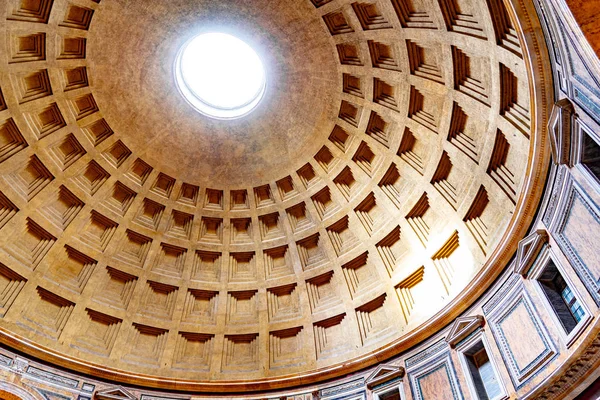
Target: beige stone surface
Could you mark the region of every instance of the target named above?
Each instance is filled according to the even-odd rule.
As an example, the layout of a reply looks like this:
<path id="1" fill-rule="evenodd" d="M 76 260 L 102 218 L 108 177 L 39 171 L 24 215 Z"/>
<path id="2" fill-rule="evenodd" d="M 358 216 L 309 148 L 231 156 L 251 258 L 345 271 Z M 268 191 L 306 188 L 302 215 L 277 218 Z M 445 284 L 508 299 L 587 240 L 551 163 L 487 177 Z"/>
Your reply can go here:
<path id="1" fill-rule="evenodd" d="M 531 220 L 540 195 L 548 152 L 544 131 L 547 107 L 545 72 L 535 52 L 523 51 L 521 27 L 499 0 L 382 1 L 173 1 L 11 0 L 0 3 L 0 28 L 7 39 L 0 42 L 0 275 L 2 279 L 2 339 L 48 360 L 90 373 L 153 386 L 179 388 L 205 384 L 217 391 L 237 390 L 250 382 L 264 388 L 303 383 L 347 373 L 395 354 L 440 330 L 481 294 L 506 263 Z M 191 34 L 215 25 L 235 29 L 264 56 L 268 74 L 267 97 L 248 118 L 226 122 L 212 121 L 190 109 L 173 85 L 172 61 L 178 48 Z M 535 20 L 523 36 L 531 42 Z M 405 10 L 427 13 L 424 20 Z M 517 9 L 521 17 L 531 10 Z"/>
<path id="2" fill-rule="evenodd" d="M 190 1 L 149 2 L 129 1 L 106 2 L 94 18 L 89 37 L 90 74 L 93 78 L 94 94 L 100 109 L 115 131 L 125 135 L 124 143 L 155 168 L 186 182 L 213 188 L 256 186 L 285 177 L 284 172 L 299 168 L 322 146 L 333 128 L 341 94 L 340 70 L 331 36 L 322 28 L 318 13 L 309 1 L 247 1 L 238 2 Z M 186 103 L 174 84 L 173 67 L 178 49 L 190 38 L 202 31 L 219 30 L 236 34 L 252 46 L 262 58 L 268 78 L 266 94 L 259 107 L 246 117 L 236 121 L 219 121 L 208 118 L 198 113 Z"/>

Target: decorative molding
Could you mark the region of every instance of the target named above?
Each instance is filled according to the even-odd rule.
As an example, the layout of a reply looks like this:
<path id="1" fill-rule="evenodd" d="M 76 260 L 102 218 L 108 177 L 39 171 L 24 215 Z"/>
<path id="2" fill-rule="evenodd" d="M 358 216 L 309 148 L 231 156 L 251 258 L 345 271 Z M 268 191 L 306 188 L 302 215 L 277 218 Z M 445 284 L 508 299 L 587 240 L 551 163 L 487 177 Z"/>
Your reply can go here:
<path id="1" fill-rule="evenodd" d="M 2 354 L 0 354 L 0 365 L 7 366 L 5 367 L 10 367 L 13 361 L 12 358 Z"/>
<path id="2" fill-rule="evenodd" d="M 506 296 L 507 292 L 511 291 L 516 284 L 520 281 L 519 277 L 516 275 L 511 275 L 496 291 L 492 297 L 484 304 L 482 308 L 484 315 L 488 314 L 497 307 L 497 306 Z"/>
<path id="3" fill-rule="evenodd" d="M 322 389 L 319 392 L 319 399 L 323 400 L 328 399 L 340 399 L 345 398 L 345 395 L 357 393 L 355 392 L 359 391 L 364 390 L 365 382 L 363 378 L 358 379 L 338 385 Z"/>
<path id="4" fill-rule="evenodd" d="M 11 369 L 18 374 L 22 374 L 26 372 L 29 365 L 29 361 L 18 356 L 16 356 L 12 364 L 12 368 Z"/>
<path id="5" fill-rule="evenodd" d="M 464 399 L 452 360 L 450 352 L 445 341 L 441 341 L 442 346 L 435 346 L 425 351 L 429 357 L 427 357 L 427 362 L 423 362 L 408 370 L 407 373 L 413 400 L 422 400 L 433 397 L 424 396 L 422 389 L 421 381 L 443 370 L 446 376 L 450 391 L 452 394 L 452 400 L 462 400 Z M 435 385 L 435 390 L 444 390 L 438 379 L 434 385 L 431 383 L 427 386 L 431 389 Z M 435 354 L 431 354 L 430 351 L 436 349 Z M 447 397 L 444 397 L 444 400 L 451 400 Z M 437 393 L 435 398 L 439 398 Z"/>
<path id="6" fill-rule="evenodd" d="M 83 383 L 82 386 L 82 391 L 87 392 L 93 393 L 95 389 L 96 385 L 95 384 L 87 383 Z"/>
<path id="7" fill-rule="evenodd" d="M 396 378 L 400 378 L 404 377 L 405 373 L 405 369 L 400 366 L 400 367 L 389 364 L 380 364 L 366 379 L 365 381 L 368 389 L 372 389 L 377 386 L 385 383 Z"/>
<path id="8" fill-rule="evenodd" d="M 433 357 L 439 353 L 444 351 L 448 348 L 448 344 L 443 340 L 441 340 L 433 344 L 429 347 L 420 352 L 413 356 L 405 360 L 406 369 L 410 369 L 415 366 L 420 364 L 431 357 Z"/>
<path id="9" fill-rule="evenodd" d="M 518 247 L 515 264 L 514 262 L 512 271 L 525 277 L 539 254 L 544 245 L 548 243 L 548 233 L 542 229 L 538 229 L 520 241 Z"/>
<path id="10" fill-rule="evenodd" d="M 142 394 L 139 400 L 186 400 L 190 398 L 189 396 L 185 397 L 169 397 L 152 395 Z"/>
<path id="11" fill-rule="evenodd" d="M 112 387 L 101 391 L 97 391 L 94 395 L 94 400 L 137 400 L 137 397 L 136 397 L 120 385 L 116 387 Z"/>
<path id="12" fill-rule="evenodd" d="M 555 220 L 557 215 L 556 211 L 560 201 L 560 195 L 562 191 L 563 187 L 563 182 L 566 176 L 569 176 L 568 169 L 565 165 L 556 167 L 555 177 L 553 181 L 552 191 L 551 195 L 544 212 L 543 216 L 542 221 L 547 228 L 551 229 Z"/>
<path id="13" fill-rule="evenodd" d="M 458 344 L 472 333 L 485 325 L 485 319 L 480 315 L 476 315 L 474 316 L 466 316 L 457 318 L 453 324 L 445 340 L 449 344 L 451 348 L 455 348 Z"/>
<path id="14" fill-rule="evenodd" d="M 481 389 L 478 379 L 474 379 L 475 377 L 471 368 L 473 357 L 483 348 L 488 357 L 488 362 L 491 364 L 493 375 L 497 382 L 499 391 L 492 400 L 508 400 L 509 396 L 506 387 L 506 383 L 501 377 L 498 366 L 499 360 L 494 356 L 490 350 L 491 347 L 486 336 L 486 332 L 482 329 L 478 329 L 460 342 L 455 349 L 465 378 L 467 382 L 467 387 L 472 399 L 480 399 L 479 393 Z"/>
<path id="15" fill-rule="evenodd" d="M 502 297 L 495 303 L 495 307 L 490 310 L 483 309 L 488 323 L 515 388 L 518 390 L 539 372 L 558 354 L 556 347 L 538 314 L 531 299 L 525 289 L 522 280 L 518 282 L 510 291 L 501 291 Z M 543 348 L 538 355 L 522 367 L 516 357 L 503 325 L 520 308 L 524 312 L 534 330 L 530 331 L 522 330 L 523 340 L 532 339 L 532 335 L 537 333 L 539 341 Z M 517 315 L 517 320 L 523 325 L 522 315 Z"/>
<path id="16" fill-rule="evenodd" d="M 8 393 L 15 396 L 14 398 L 24 400 L 37 400 L 39 397 L 21 387 L 20 387 L 8 382 L 0 382 L 0 393 L 3 392 Z"/>
<path id="17" fill-rule="evenodd" d="M 547 312 L 555 324 L 557 333 L 567 349 L 571 348 L 573 344 L 579 340 L 591 322 L 594 315 L 590 310 L 587 303 L 583 298 L 573 280 L 573 273 L 568 271 L 572 268 L 570 266 L 565 268 L 555 255 L 555 251 L 550 247 L 545 247 L 537 258 L 533 266 L 528 274 L 528 278 L 532 281 L 540 299 Z M 560 274 L 571 291 L 572 296 L 577 300 L 582 311 L 579 319 L 573 327 L 568 330 L 565 326 L 551 299 L 543 288 L 544 284 L 540 280 L 546 273 L 547 269 L 551 264 Z"/>
<path id="18" fill-rule="evenodd" d="M 575 201 L 579 201 L 588 212 L 591 218 L 587 222 L 586 236 L 592 231 L 600 229 L 600 208 L 588 198 L 578 184 L 570 176 L 565 185 L 565 190 L 561 204 L 558 208 L 558 214 L 562 217 L 551 230 L 556 241 L 567 257 L 577 274 L 593 297 L 597 305 L 600 305 L 600 285 L 598 281 L 599 277 L 593 271 L 599 267 L 593 264 L 597 260 L 584 260 L 566 233 L 566 229 L 573 215 L 573 209 Z"/>
<path id="19" fill-rule="evenodd" d="M 35 377 L 44 381 L 71 388 L 77 388 L 80 382 L 77 380 L 62 376 L 31 366 L 29 366 L 26 371 L 27 374 Z"/>
<path id="20" fill-rule="evenodd" d="M 55 392 L 37 388 L 35 390 L 41 394 L 42 398 L 46 400 L 73 400 L 73 397 L 69 396 L 70 397 Z M 88 399 L 84 396 L 83 398 L 79 397 L 78 396 L 77 400 L 83 400 Z"/>
<path id="21" fill-rule="evenodd" d="M 572 124 L 575 111 L 574 106 L 568 98 L 563 98 L 555 103 L 552 110 L 548 123 L 548 130 L 554 164 L 567 164 L 571 167 L 574 165 L 572 155 Z"/>
<path id="22" fill-rule="evenodd" d="M 597 369 L 600 364 L 600 336 L 597 336 L 585 349 L 577 358 L 573 360 L 565 370 L 554 378 L 551 382 L 546 384 L 546 387 L 544 391 L 531 399 L 533 400 L 548 400 L 561 398 L 579 385 L 586 375 L 591 371 Z"/>

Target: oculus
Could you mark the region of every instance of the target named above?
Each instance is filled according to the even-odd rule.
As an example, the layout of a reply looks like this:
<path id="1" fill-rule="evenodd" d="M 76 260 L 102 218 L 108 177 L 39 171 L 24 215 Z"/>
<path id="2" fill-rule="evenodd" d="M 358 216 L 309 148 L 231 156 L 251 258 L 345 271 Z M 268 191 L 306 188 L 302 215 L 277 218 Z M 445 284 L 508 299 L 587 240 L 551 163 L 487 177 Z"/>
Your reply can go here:
<path id="1" fill-rule="evenodd" d="M 199 112 L 210 117 L 218 119 L 234 119 L 242 117 L 254 110 L 263 97 L 266 89 L 266 78 L 263 64 L 259 56 L 248 44 L 236 37 L 228 34 L 212 32 L 199 34 L 187 41 L 182 47 L 178 53 L 175 64 L 175 76 L 177 87 L 185 99 Z"/>

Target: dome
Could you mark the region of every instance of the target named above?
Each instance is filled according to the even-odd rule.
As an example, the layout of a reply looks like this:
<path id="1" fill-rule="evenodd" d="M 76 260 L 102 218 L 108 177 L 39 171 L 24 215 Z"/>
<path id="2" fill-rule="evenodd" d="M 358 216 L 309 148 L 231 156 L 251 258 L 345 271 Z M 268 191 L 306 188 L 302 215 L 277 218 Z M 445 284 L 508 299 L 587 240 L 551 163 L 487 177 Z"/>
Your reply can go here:
<path id="1" fill-rule="evenodd" d="M 0 341 L 26 354 L 72 371 L 142 387 L 223 392 L 285 388 L 332 379 L 376 365 L 433 337 L 483 296 L 508 265 L 536 218 L 549 168 L 550 148 L 546 128 L 550 117 L 552 78 L 534 9 L 508 6 L 502 0 L 376 0 L 349 2 L 342 0 L 240 0 L 228 1 L 152 0 L 8 1 L 0 26 L 7 39 L 0 46 L 0 176 L 0 275 L 4 281 Z M 221 53 L 188 56 L 203 38 Z M 230 68 L 233 75 L 218 82 L 216 71 Z M 218 62 L 210 74 L 197 60 Z M 216 38 L 235 41 L 239 47 L 220 46 Z M 246 90 L 237 102 L 226 94 Z"/>

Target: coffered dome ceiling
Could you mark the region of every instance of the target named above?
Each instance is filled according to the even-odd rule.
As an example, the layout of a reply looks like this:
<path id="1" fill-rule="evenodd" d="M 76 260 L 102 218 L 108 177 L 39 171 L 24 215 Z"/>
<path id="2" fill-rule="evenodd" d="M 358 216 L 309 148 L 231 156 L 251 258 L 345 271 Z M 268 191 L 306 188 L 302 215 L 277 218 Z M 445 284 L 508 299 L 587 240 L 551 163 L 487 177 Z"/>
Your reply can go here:
<path id="1" fill-rule="evenodd" d="M 6 39 L 0 43 L 0 224 L 1 340 L 30 354 L 79 371 L 136 384 L 175 389 L 230 391 L 290 386 L 341 375 L 392 356 L 436 332 L 481 294 L 512 256 L 536 209 L 545 172 L 546 142 L 542 133 L 547 107 L 535 40 L 523 33 L 515 15 L 528 16 L 528 10 L 507 10 L 501 0 L 297 0 L 196 1 L 186 0 L 9 0 L 3 4 L 0 27 Z M 206 30 L 236 34 L 260 53 L 267 71 L 266 97 L 252 114 L 234 121 L 213 120 L 196 112 L 180 95 L 174 83 L 173 65 L 178 49 L 191 37 Z"/>
<path id="2" fill-rule="evenodd" d="M 136 150 L 144 161 L 176 179 L 202 186 L 244 188 L 274 181 L 299 168 L 324 144 L 335 122 L 342 92 L 341 88 L 339 64 L 332 49 L 331 37 L 324 30 L 311 2 L 267 1 L 241 2 L 189 1 L 185 0 L 157 6 L 142 2 L 106 2 L 94 17 L 89 34 L 89 64 L 94 97 L 103 115 L 115 132 L 127 132 L 127 145 Z M 174 83 L 173 64 L 179 48 L 191 37 L 205 30 L 218 30 L 238 34 L 260 52 L 268 71 L 268 94 L 258 109 L 242 120 L 224 122 L 210 119 L 194 111 L 181 96 Z"/>

